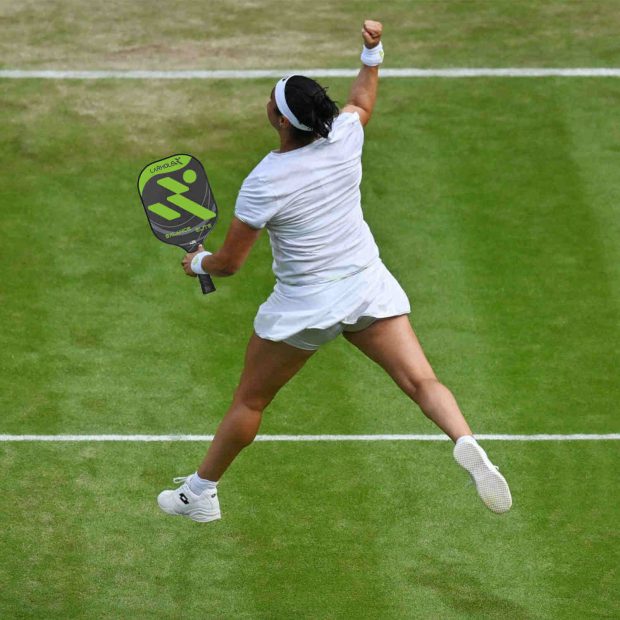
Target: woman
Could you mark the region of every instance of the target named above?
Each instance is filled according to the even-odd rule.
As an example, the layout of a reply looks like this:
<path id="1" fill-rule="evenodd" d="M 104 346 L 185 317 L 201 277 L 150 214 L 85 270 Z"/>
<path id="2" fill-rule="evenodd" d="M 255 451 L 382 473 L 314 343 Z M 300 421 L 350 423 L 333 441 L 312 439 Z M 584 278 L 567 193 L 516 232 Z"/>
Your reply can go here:
<path id="1" fill-rule="evenodd" d="M 348 102 L 340 112 L 321 86 L 307 77 L 294 76 L 278 81 L 267 103 L 267 117 L 280 136 L 280 149 L 269 153 L 244 181 L 239 193 L 232 222 L 223 245 L 214 255 L 201 250 L 185 257 L 182 263 L 187 275 L 231 276 L 241 267 L 264 226 L 269 230 L 277 286 L 258 312 L 246 354 L 243 372 L 232 402 L 198 471 L 192 475 L 174 480 L 183 483 L 178 489 L 163 491 L 158 498 L 159 506 L 167 513 L 206 522 L 221 518 L 216 484 L 238 453 L 255 439 L 263 412 L 281 387 L 290 380 L 321 345 L 341 334 L 389 373 L 400 388 L 416 402 L 425 414 L 455 442 L 454 457 L 472 475 L 481 499 L 493 512 L 506 512 L 512 504 L 507 483 L 477 443 L 451 392 L 438 381 L 407 319 L 410 308 L 406 294 L 381 261 L 373 236 L 364 220 L 360 204 L 361 156 L 364 137 L 363 128 L 371 117 L 377 93 L 378 67 L 382 60 L 381 23 L 367 20 L 362 29 L 364 44 L 361 69 L 352 86 Z"/>

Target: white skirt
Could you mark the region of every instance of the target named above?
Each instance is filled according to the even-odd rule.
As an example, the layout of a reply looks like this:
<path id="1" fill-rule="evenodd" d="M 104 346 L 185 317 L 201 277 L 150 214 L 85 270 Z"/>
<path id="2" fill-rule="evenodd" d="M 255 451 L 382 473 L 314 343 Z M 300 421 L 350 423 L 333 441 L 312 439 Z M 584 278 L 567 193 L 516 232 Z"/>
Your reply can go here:
<path id="1" fill-rule="evenodd" d="M 262 338 L 274 341 L 282 341 L 306 329 L 325 329 L 340 323 L 353 326 L 362 317 L 384 318 L 410 313 L 410 305 L 406 294 L 400 285 L 381 260 L 377 259 L 364 270 L 346 278 L 326 283 L 298 286 L 277 282 L 271 295 L 259 308 L 254 323 L 255 332 Z"/>

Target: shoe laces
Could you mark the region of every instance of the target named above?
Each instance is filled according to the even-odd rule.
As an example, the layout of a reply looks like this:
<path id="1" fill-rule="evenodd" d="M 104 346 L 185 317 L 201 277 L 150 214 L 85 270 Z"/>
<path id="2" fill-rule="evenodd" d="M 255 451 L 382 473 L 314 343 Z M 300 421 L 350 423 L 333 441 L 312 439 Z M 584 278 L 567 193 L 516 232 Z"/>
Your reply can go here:
<path id="1" fill-rule="evenodd" d="M 186 476 L 176 477 L 173 478 L 173 482 L 176 484 L 180 484 L 185 482 L 189 480 L 189 478 L 194 474 L 190 474 Z"/>

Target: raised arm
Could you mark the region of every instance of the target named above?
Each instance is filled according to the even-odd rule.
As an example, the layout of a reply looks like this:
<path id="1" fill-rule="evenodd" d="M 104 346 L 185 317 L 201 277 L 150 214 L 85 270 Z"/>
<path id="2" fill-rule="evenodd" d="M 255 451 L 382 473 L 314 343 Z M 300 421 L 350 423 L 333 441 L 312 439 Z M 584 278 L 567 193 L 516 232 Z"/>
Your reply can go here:
<path id="1" fill-rule="evenodd" d="M 343 108 L 342 112 L 357 112 L 364 127 L 369 121 L 375 104 L 377 94 L 379 71 L 379 65 L 383 58 L 382 49 L 377 47 L 381 44 L 382 24 L 376 21 L 366 20 L 363 25 L 362 34 L 365 48 L 364 55 L 368 60 L 363 61 L 363 65 L 351 88 L 347 103 Z M 365 50 L 374 50 L 369 53 Z M 369 66 L 366 62 L 374 64 Z"/>

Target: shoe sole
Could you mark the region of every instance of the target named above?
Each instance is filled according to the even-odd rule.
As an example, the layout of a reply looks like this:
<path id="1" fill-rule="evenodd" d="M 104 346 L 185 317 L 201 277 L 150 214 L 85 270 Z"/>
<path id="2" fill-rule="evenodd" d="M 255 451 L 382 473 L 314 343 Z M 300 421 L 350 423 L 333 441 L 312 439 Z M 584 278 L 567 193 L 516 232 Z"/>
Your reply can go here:
<path id="1" fill-rule="evenodd" d="M 186 517 L 194 521 L 199 522 L 210 522 L 215 521 L 221 519 L 221 514 L 219 513 L 215 514 L 211 513 L 204 513 L 201 511 L 196 511 L 186 515 L 180 515 Z"/>
<path id="2" fill-rule="evenodd" d="M 464 442 L 454 447 L 454 457 L 457 463 L 470 474 L 475 484 L 479 496 L 485 505 L 494 513 L 501 514 L 509 511 L 512 505 L 512 499 L 509 487 L 505 479 L 493 465 L 479 445 Z"/>
<path id="3" fill-rule="evenodd" d="M 158 497 L 158 504 L 161 510 L 167 514 L 173 516 L 178 516 L 185 517 L 197 522 L 209 522 L 221 519 L 221 512 L 214 513 L 206 510 L 194 509 L 187 513 L 179 513 L 169 509 L 161 503 Z"/>

